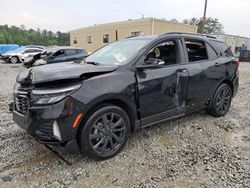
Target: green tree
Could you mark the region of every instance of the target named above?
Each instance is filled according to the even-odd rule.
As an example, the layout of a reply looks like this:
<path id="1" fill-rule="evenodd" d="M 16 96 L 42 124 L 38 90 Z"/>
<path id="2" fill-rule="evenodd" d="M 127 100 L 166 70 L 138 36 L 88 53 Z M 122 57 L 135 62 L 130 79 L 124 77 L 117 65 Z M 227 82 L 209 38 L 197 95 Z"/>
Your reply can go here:
<path id="1" fill-rule="evenodd" d="M 171 19 L 170 21 L 178 23 L 179 21 L 175 18 Z"/>
<path id="2" fill-rule="evenodd" d="M 0 34 L 0 43 L 6 43 L 6 42 L 5 38 L 3 34 Z"/>
<path id="3" fill-rule="evenodd" d="M 0 43 L 14 43 L 22 45 L 34 44 L 47 46 L 52 45 L 69 45 L 69 33 L 64 33 L 59 31 L 55 33 L 51 31 L 43 30 L 39 28 L 35 29 L 37 30 L 31 29 L 27 30 L 25 26 L 21 25 L 20 27 L 4 25 L 0 25 Z"/>
<path id="4" fill-rule="evenodd" d="M 183 23 L 186 24 L 193 25 L 198 27 L 198 33 L 211 34 L 219 34 L 223 33 L 223 26 L 219 21 L 217 18 L 212 18 L 210 17 L 205 19 L 204 23 L 202 18 L 199 19 L 194 17 L 190 19 L 187 19 L 183 20 Z"/>

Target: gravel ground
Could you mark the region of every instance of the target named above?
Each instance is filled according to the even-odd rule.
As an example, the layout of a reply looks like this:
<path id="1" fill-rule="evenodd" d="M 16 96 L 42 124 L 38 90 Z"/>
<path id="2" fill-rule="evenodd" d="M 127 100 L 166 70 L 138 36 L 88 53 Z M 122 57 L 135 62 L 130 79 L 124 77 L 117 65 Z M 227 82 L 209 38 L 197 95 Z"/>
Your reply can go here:
<path id="1" fill-rule="evenodd" d="M 231 108 L 227 115 L 221 118 L 214 118 L 205 113 L 201 113 L 169 122 L 165 122 L 143 130 L 132 135 L 123 151 L 115 157 L 105 161 L 97 162 L 80 155 L 71 155 L 56 148 L 57 155 L 45 146 L 37 142 L 25 132 L 13 123 L 11 113 L 8 112 L 8 104 L 12 97 L 12 90 L 16 75 L 22 69 L 17 65 L 0 64 L 0 187 L 250 187 L 250 63 L 241 63 L 240 70 L 240 87 L 237 96 L 233 99 Z"/>

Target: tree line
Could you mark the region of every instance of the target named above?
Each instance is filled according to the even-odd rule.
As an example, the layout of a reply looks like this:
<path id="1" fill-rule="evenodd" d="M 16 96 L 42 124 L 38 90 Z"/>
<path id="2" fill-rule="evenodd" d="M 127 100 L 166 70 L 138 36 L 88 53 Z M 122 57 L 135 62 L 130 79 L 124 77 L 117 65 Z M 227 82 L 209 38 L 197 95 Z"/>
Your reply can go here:
<path id="1" fill-rule="evenodd" d="M 49 31 L 45 29 L 43 30 L 39 29 L 39 28 L 35 30 L 33 29 L 26 29 L 24 25 L 22 25 L 19 27 L 16 26 L 0 25 L 0 44 L 9 44 L 30 45 L 41 45 L 45 46 L 58 45 L 69 45 L 70 41 L 69 37 L 69 33 L 61 32 L 59 31 L 55 32 Z"/>
<path id="2" fill-rule="evenodd" d="M 222 24 L 221 24 L 217 18 L 208 17 L 204 21 L 203 18 L 198 18 L 192 17 L 194 18 L 186 19 L 185 19 L 181 22 L 180 22 L 176 19 L 175 18 L 170 21 L 187 24 L 197 26 L 198 28 L 197 32 L 199 33 L 206 34 L 222 34 L 224 33 L 223 28 L 224 28 Z"/>

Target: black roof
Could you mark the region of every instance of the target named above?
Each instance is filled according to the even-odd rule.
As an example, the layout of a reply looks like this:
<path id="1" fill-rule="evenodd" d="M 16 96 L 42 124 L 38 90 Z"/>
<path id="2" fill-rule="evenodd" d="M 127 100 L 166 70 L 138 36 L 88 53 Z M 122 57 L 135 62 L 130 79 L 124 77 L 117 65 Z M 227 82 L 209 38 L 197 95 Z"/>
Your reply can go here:
<path id="1" fill-rule="evenodd" d="M 166 33 L 158 35 L 148 35 L 144 36 L 130 37 L 126 38 L 129 39 L 153 39 L 151 40 L 158 38 L 163 38 L 169 36 L 175 37 L 179 36 L 186 37 L 190 37 L 198 40 L 199 39 L 204 39 L 202 40 L 206 39 L 219 41 L 222 42 L 216 38 L 216 37 L 204 34 L 195 34 L 189 33 L 173 32 L 169 32 L 167 33 Z"/>

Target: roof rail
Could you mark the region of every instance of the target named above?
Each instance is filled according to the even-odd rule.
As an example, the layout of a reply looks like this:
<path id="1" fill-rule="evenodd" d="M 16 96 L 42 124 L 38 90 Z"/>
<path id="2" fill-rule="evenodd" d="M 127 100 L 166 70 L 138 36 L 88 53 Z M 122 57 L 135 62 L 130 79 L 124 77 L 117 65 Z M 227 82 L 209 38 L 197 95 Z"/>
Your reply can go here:
<path id="1" fill-rule="evenodd" d="M 164 33 L 161 35 L 172 34 L 179 34 L 179 35 L 183 34 L 186 35 L 184 34 L 188 35 L 192 35 L 204 37 L 210 38 L 217 39 L 216 37 L 206 34 L 198 34 L 192 33 L 178 32 L 167 32 L 169 33 Z"/>

